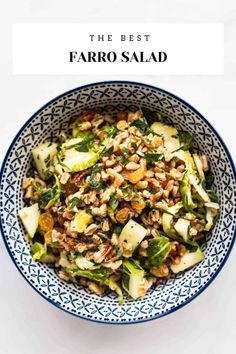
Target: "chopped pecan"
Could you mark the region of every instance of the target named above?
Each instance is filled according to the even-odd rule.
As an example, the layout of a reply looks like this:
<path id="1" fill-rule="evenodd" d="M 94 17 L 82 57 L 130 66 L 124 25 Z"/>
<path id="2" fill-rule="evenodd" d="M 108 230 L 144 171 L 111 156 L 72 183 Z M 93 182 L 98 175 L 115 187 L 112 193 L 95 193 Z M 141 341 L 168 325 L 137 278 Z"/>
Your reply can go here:
<path id="1" fill-rule="evenodd" d="M 104 261 L 104 260 L 111 251 L 112 250 L 112 246 L 107 244 L 102 244 L 99 250 L 100 251 L 95 252 L 93 256 L 93 258 L 96 263 L 100 263 Z"/>
<path id="2" fill-rule="evenodd" d="M 79 241 L 71 237 L 67 237 L 65 238 L 65 242 L 70 248 L 70 249 L 75 251 L 79 253 L 81 253 L 88 249 L 88 245 L 84 242 L 77 242 Z"/>
<path id="3" fill-rule="evenodd" d="M 86 174 L 86 172 L 82 171 L 84 172 L 81 172 L 75 173 L 71 179 L 71 183 L 75 185 L 78 189 L 81 185 L 81 183 L 83 178 Z"/>

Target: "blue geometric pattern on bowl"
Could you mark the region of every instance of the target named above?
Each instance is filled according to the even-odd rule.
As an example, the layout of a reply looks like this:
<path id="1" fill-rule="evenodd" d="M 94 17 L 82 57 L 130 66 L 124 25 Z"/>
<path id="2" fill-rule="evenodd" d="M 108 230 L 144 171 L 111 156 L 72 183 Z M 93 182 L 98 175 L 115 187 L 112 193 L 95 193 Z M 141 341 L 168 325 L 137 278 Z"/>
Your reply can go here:
<path id="1" fill-rule="evenodd" d="M 139 83 L 119 81 L 117 82 L 103 82 L 84 86 L 65 93 L 48 103 L 29 119 L 16 136 L 8 151 L 3 164 L 1 174 L 0 199 L 0 212 L 2 235 L 10 256 L 19 270 L 32 287 L 45 298 L 58 307 L 74 315 L 91 320 L 110 323 L 131 323 L 145 321 L 163 316 L 183 306 L 203 291 L 206 287 L 219 272 L 228 256 L 233 244 L 236 220 L 236 187 L 234 165 L 227 149 L 219 136 L 211 126 L 195 109 L 179 98 L 170 93 L 155 87 Z M 30 166 L 32 148 L 48 139 L 56 139 L 59 133 L 66 129 L 73 118 L 80 111 L 88 107 L 102 109 L 107 112 L 113 112 L 127 108 L 134 110 L 141 108 L 164 112 L 179 128 L 181 127 L 195 135 L 198 146 L 209 156 L 211 168 L 215 176 L 214 187 L 220 197 L 221 203 L 221 213 L 220 218 L 213 232 L 209 234 L 203 248 L 206 256 L 205 260 L 192 269 L 170 280 L 165 284 L 152 289 L 144 298 L 136 301 L 126 299 L 124 305 L 118 306 L 116 296 L 111 293 L 99 297 L 82 287 L 66 283 L 59 279 L 52 267 L 34 262 L 29 253 L 29 246 L 24 237 L 25 233 L 17 217 L 18 210 L 23 207 L 23 196 L 21 186 L 22 180 L 29 170 Z"/>

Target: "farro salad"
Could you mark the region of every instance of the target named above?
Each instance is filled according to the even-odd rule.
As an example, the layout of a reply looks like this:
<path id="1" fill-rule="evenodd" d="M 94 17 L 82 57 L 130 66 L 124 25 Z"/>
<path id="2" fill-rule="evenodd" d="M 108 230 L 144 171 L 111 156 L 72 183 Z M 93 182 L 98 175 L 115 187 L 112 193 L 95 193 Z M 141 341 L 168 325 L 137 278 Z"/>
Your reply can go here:
<path id="1" fill-rule="evenodd" d="M 194 138 L 187 132 L 178 130 L 173 126 L 168 124 L 161 113 L 150 113 L 145 116 L 142 111 L 132 112 L 119 112 L 114 116 L 99 113 L 88 109 L 76 118 L 67 132 L 60 135 L 57 142 L 48 141 L 32 149 L 33 163 L 33 172 L 23 180 L 24 199 L 28 205 L 18 212 L 27 233 L 26 237 L 31 243 L 31 254 L 35 261 L 53 264 L 58 275 L 61 279 L 86 286 L 93 292 L 100 296 L 104 291 L 111 290 L 117 293 L 119 304 L 123 304 L 123 291 L 134 299 L 142 298 L 151 286 L 160 284 L 170 277 L 194 266 L 205 258 L 200 245 L 217 220 L 220 208 L 218 197 L 212 190 L 213 176 L 209 169 L 208 158 L 193 147 Z"/>

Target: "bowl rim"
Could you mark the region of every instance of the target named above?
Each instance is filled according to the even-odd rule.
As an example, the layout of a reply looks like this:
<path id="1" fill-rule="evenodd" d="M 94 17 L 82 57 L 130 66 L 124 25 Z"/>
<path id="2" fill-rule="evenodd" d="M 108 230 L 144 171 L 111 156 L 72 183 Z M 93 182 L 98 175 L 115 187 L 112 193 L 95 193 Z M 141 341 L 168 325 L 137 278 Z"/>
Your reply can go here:
<path id="1" fill-rule="evenodd" d="M 105 81 L 100 81 L 76 87 L 56 96 L 56 97 L 50 100 L 40 108 L 31 116 L 26 121 L 16 134 L 6 152 L 0 171 L 0 186 L 3 178 L 3 173 L 7 160 L 16 141 L 27 126 L 41 111 L 61 98 L 73 92 L 98 85 L 120 84 L 131 85 L 135 85 L 159 91 L 168 95 L 184 104 L 201 118 L 218 138 L 228 158 L 233 172 L 235 182 L 236 180 L 236 168 L 231 155 L 224 141 L 219 133 L 205 117 L 196 109 L 182 98 L 166 90 L 150 84 L 133 81 L 121 80 L 109 80 Z M 192 301 L 207 289 L 223 268 L 231 252 L 235 242 L 236 234 L 236 225 L 233 234 L 233 239 L 221 264 L 209 280 L 198 292 L 181 304 L 163 314 L 160 314 L 153 317 L 139 320 L 115 322 L 95 319 L 83 316 L 76 313 L 73 313 L 63 308 L 53 300 L 49 299 L 46 295 L 42 294 L 26 277 L 18 266 L 6 241 L 3 226 L 4 221 L 0 216 L 0 229 L 3 241 L 10 257 L 17 269 L 29 285 L 43 298 L 56 307 L 75 317 L 88 320 L 94 322 L 106 324 L 120 325 L 129 324 L 134 324 L 151 321 L 168 315 L 180 309 Z"/>

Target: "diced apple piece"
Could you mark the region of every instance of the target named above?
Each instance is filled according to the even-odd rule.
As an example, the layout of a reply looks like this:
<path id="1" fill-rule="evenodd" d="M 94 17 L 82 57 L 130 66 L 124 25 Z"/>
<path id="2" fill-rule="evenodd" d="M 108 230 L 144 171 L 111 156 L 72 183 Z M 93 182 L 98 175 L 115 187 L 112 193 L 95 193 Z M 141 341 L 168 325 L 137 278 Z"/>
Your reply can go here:
<path id="1" fill-rule="evenodd" d="M 181 259 L 180 263 L 178 264 L 172 264 L 170 267 L 173 272 L 174 273 L 176 274 L 192 267 L 204 259 L 204 255 L 200 248 L 199 248 L 194 252 L 186 252 Z"/>
<path id="2" fill-rule="evenodd" d="M 132 251 L 134 251 L 144 238 L 146 236 L 147 232 L 147 230 L 142 226 L 133 220 L 132 219 L 128 221 L 128 222 L 123 228 L 119 237 L 119 244 L 122 249 L 122 245 L 124 241 L 125 242 L 132 244 Z"/>
<path id="3" fill-rule="evenodd" d="M 151 127 L 151 128 L 154 132 L 163 136 L 164 141 L 164 145 L 168 154 L 172 153 L 174 151 L 179 149 L 180 147 L 180 142 L 178 136 L 178 132 L 176 128 L 172 126 L 164 124 L 161 122 L 154 122 Z"/>
<path id="4" fill-rule="evenodd" d="M 32 150 L 32 153 L 35 164 L 38 172 L 41 178 L 45 180 L 50 177 L 50 168 L 52 165 L 52 161 L 57 152 L 57 144 L 55 143 L 47 142 L 42 144 L 41 144 Z"/>
<path id="5" fill-rule="evenodd" d="M 134 299 L 144 296 L 148 288 L 147 280 L 144 278 L 145 273 L 143 269 L 136 260 L 125 260 L 123 264 L 123 268 L 122 283 L 124 290 Z"/>
<path id="6" fill-rule="evenodd" d="M 186 219 L 181 218 L 180 217 L 176 223 L 175 223 L 174 227 L 177 232 L 185 241 L 188 240 L 188 234 L 190 225 L 190 221 Z"/>
<path id="7" fill-rule="evenodd" d="M 36 231 L 38 227 L 38 225 L 40 213 L 38 205 L 38 203 L 36 203 L 28 207 L 26 207 L 20 210 L 19 212 L 19 216 L 30 238 L 33 238 Z"/>

